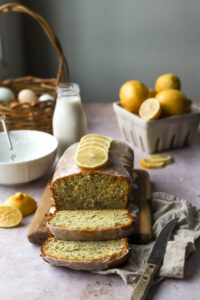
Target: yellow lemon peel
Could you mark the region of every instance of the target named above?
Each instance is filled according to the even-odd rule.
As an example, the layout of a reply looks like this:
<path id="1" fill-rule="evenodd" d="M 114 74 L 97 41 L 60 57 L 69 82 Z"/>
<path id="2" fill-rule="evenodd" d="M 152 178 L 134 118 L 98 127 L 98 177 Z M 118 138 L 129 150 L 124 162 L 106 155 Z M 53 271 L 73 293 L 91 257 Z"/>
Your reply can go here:
<path id="1" fill-rule="evenodd" d="M 6 205 L 0 205 L 0 227 L 7 228 L 16 227 L 21 221 L 23 217 L 22 214 L 18 208 Z"/>

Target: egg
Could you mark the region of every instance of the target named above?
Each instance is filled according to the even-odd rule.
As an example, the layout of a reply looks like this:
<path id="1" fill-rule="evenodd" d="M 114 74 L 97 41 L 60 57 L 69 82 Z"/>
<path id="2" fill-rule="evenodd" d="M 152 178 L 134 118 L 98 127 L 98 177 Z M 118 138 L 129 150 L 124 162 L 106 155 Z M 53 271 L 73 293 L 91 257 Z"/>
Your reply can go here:
<path id="1" fill-rule="evenodd" d="M 19 92 L 18 97 L 19 102 L 23 104 L 24 103 L 35 104 L 38 100 L 37 94 L 33 91 L 29 89 L 24 89 Z"/>
<path id="2" fill-rule="evenodd" d="M 42 94 L 39 98 L 39 101 L 47 101 L 48 100 L 53 101 L 54 99 L 55 98 L 51 95 L 47 93 L 46 94 Z"/>
<path id="3" fill-rule="evenodd" d="M 0 87 L 0 101 L 4 102 L 8 102 L 14 99 L 15 97 L 15 96 L 12 90 L 6 87 Z"/>

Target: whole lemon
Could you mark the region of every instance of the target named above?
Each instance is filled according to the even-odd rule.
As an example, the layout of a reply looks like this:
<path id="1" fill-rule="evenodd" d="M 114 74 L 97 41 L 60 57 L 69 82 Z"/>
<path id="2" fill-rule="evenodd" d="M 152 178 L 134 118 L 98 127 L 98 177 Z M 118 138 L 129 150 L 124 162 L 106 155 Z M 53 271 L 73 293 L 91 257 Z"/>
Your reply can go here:
<path id="1" fill-rule="evenodd" d="M 148 93 L 148 88 L 142 83 L 138 81 L 126 81 L 121 87 L 119 92 L 119 96 L 121 103 L 122 107 L 131 112 L 137 114 L 142 103 L 147 97 Z"/>
<path id="2" fill-rule="evenodd" d="M 164 74 L 158 77 L 155 84 L 155 89 L 157 93 L 163 90 L 169 89 L 173 89 L 180 90 L 181 88 L 181 84 L 180 80 L 176 75 L 168 73 L 169 74 Z"/>
<path id="3" fill-rule="evenodd" d="M 147 98 L 151 98 L 155 97 L 156 93 L 156 91 L 152 89 L 148 89 L 148 93 Z"/>
<path id="4" fill-rule="evenodd" d="M 15 194 L 9 197 L 5 202 L 6 205 L 12 206 L 18 208 L 21 212 L 23 216 L 26 216 L 31 214 L 34 212 L 35 212 L 37 206 L 37 202 L 30 196 L 27 194 L 18 192 L 18 193 Z"/>
<path id="5" fill-rule="evenodd" d="M 184 114 L 189 112 L 190 108 L 191 101 L 187 99 L 185 95 L 180 91 L 172 89 L 167 89 L 169 90 L 164 90 L 157 94 L 156 94 L 155 98 L 160 102 L 162 113 L 163 116 L 168 116 L 179 115 Z"/>

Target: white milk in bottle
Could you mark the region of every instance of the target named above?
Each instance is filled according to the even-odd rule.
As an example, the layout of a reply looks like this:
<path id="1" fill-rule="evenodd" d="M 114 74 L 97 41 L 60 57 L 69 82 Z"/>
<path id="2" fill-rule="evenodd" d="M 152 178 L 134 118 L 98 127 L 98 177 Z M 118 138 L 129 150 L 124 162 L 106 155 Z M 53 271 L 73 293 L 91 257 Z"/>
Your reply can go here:
<path id="1" fill-rule="evenodd" d="M 78 85 L 74 83 L 63 83 L 58 85 L 57 90 L 57 99 L 53 117 L 53 134 L 57 139 L 59 143 L 58 150 L 58 156 L 62 155 L 66 148 L 72 144 L 79 141 L 81 137 L 87 133 L 87 122 L 86 118 L 85 113 L 82 106 L 80 94 L 80 90 Z"/>

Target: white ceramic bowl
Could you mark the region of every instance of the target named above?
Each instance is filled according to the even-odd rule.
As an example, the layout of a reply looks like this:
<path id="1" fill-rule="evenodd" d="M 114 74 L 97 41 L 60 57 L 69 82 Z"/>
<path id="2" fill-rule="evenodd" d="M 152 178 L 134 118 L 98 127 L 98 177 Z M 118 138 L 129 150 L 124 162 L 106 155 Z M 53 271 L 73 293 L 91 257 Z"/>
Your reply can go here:
<path id="1" fill-rule="evenodd" d="M 9 150 L 5 134 L 4 132 L 0 132 L 0 184 L 4 184 L 8 185 L 15 184 L 19 184 L 29 182 L 44 175 L 50 168 L 55 160 L 58 143 L 55 137 L 47 133 L 41 131 L 29 130 L 16 130 L 12 131 L 9 131 L 10 138 L 12 142 L 15 154 L 16 154 L 16 158 L 13 162 L 11 158 L 12 153 Z"/>

